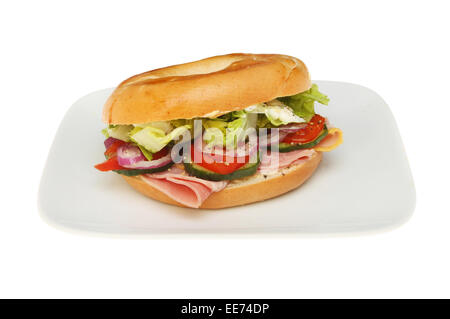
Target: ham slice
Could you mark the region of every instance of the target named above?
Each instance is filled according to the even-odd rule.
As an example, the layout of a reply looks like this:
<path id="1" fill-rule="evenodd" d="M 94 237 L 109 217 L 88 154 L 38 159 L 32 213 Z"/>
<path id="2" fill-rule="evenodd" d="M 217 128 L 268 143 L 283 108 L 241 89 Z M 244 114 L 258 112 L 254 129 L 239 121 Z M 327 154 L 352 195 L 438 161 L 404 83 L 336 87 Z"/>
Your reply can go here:
<path id="1" fill-rule="evenodd" d="M 262 155 L 261 163 L 258 170 L 261 174 L 268 175 L 277 173 L 279 169 L 285 168 L 294 163 L 297 164 L 308 160 L 316 151 L 312 149 L 304 149 L 302 150 L 297 150 L 285 153 L 280 153 L 274 152 Z"/>
<path id="2" fill-rule="evenodd" d="M 162 192 L 174 200 L 188 207 L 197 208 L 214 192 L 218 192 L 227 186 L 227 181 L 221 181 L 217 182 L 205 180 L 187 175 L 187 174 L 182 168 L 174 167 L 166 171 L 152 174 L 141 175 L 142 180 L 146 182 L 146 183 Z"/>

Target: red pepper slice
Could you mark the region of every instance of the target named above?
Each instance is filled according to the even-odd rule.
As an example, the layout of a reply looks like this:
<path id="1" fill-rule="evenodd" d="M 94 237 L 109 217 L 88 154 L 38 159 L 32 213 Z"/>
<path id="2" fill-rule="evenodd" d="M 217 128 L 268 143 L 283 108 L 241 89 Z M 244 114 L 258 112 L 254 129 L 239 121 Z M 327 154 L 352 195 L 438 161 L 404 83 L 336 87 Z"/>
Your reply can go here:
<path id="1" fill-rule="evenodd" d="M 117 156 L 113 156 L 105 161 L 105 162 L 95 165 L 94 167 L 99 170 L 104 172 L 107 171 L 124 169 L 127 169 L 119 165 L 117 158 Z"/>

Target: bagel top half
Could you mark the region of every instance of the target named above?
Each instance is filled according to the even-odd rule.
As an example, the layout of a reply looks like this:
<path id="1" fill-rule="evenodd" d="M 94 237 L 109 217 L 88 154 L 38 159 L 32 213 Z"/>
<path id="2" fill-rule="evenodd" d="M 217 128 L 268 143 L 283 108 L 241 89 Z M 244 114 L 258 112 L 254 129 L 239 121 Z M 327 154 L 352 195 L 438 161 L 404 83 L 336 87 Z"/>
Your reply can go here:
<path id="1" fill-rule="evenodd" d="M 103 121 L 108 124 L 137 124 L 178 119 L 189 119 L 199 117 L 216 117 L 222 114 L 242 109 L 254 104 L 268 101 L 281 96 L 290 96 L 308 90 L 311 85 L 310 75 L 304 63 L 295 57 L 273 54 L 230 54 L 208 58 L 193 62 L 171 66 L 150 71 L 136 75 L 122 82 L 114 91 L 105 104 L 103 111 Z"/>

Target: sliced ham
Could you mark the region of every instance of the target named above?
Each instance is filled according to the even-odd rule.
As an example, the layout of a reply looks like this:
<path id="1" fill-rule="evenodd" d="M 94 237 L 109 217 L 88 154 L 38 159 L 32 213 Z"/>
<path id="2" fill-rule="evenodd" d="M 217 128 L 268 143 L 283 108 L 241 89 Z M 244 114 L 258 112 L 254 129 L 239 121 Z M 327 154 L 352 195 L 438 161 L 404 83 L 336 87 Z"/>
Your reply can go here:
<path id="1" fill-rule="evenodd" d="M 303 150 L 297 150 L 285 153 L 280 153 L 274 152 L 262 155 L 261 163 L 258 169 L 259 173 L 267 175 L 277 173 L 278 170 L 286 167 L 294 163 L 300 163 L 309 159 L 316 151 L 312 149 L 305 149 Z"/>
<path id="2" fill-rule="evenodd" d="M 206 180 L 191 176 L 188 175 L 185 170 L 178 167 L 173 167 L 163 172 L 151 174 L 146 175 L 155 178 L 159 179 L 176 180 L 182 180 L 194 182 L 202 184 L 206 187 L 210 189 L 214 192 L 217 192 L 225 188 L 228 182 L 226 181 L 218 181 L 220 182 Z"/>
<path id="3" fill-rule="evenodd" d="M 174 167 L 166 171 L 158 173 L 142 175 L 141 177 L 146 183 L 162 192 L 174 200 L 188 207 L 197 208 L 214 192 L 218 192 L 227 186 L 227 181 L 221 181 L 217 182 L 205 180 L 187 175 L 187 174 L 182 168 Z"/>

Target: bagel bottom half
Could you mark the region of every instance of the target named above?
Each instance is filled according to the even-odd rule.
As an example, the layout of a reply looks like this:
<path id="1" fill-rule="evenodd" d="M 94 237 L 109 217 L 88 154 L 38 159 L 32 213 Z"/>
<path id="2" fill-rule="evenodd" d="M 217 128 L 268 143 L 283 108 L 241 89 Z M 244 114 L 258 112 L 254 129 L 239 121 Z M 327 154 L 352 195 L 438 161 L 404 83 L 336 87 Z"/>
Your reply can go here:
<path id="1" fill-rule="evenodd" d="M 270 175 L 263 175 L 259 173 L 249 177 L 232 181 L 223 190 L 211 194 L 203 203 L 199 208 L 208 209 L 213 209 L 224 208 L 243 205 L 260 201 L 279 196 L 300 186 L 312 175 L 318 166 L 322 158 L 322 152 L 316 152 L 308 161 L 282 169 L 278 173 Z M 121 175 L 134 189 L 148 197 L 169 204 L 184 207 L 185 206 L 169 197 L 165 194 L 149 185 L 140 178 L 136 176 L 132 177 Z"/>

